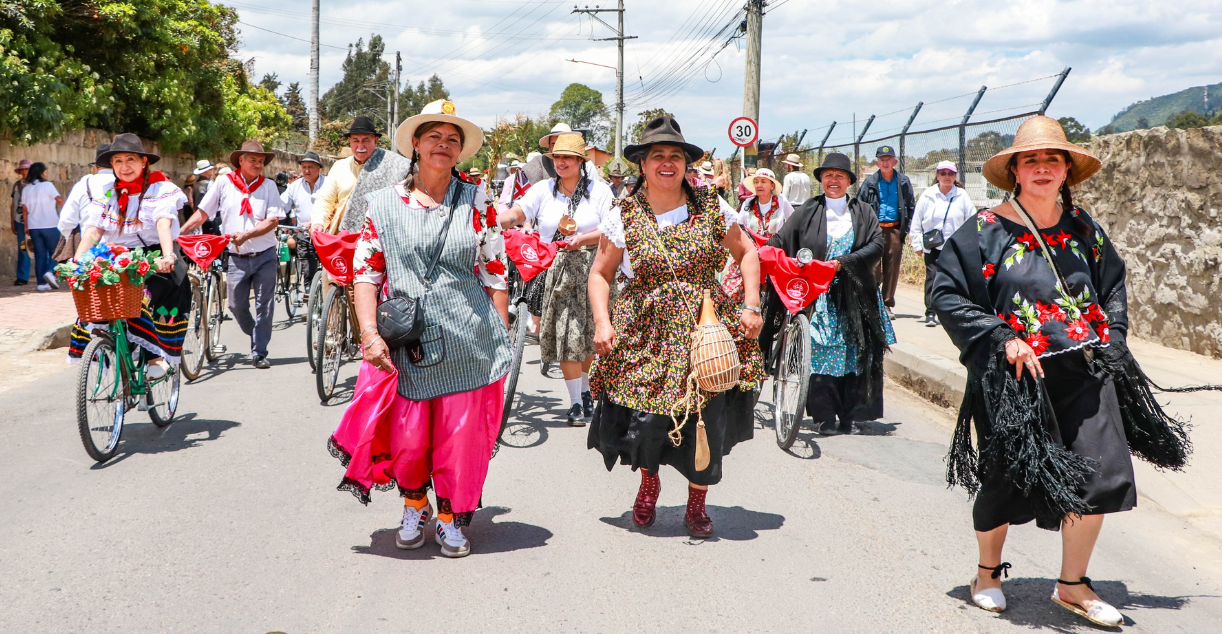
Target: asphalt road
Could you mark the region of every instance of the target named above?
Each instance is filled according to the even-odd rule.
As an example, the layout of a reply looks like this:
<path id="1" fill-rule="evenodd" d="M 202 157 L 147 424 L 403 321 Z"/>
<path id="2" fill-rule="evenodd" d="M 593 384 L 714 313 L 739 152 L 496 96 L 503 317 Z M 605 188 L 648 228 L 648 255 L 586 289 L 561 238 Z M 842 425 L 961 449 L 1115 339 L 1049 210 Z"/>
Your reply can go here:
<path id="1" fill-rule="evenodd" d="M 585 450 L 586 431 L 562 424 L 563 383 L 540 377 L 533 347 L 520 384 L 526 396 L 508 445 L 494 458 L 481 509 L 468 531 L 474 554 L 463 560 L 445 560 L 432 543 L 417 551 L 398 551 L 392 539 L 402 508 L 398 496 L 382 492 L 368 508 L 335 489 L 343 470 L 325 449 L 344 404 L 319 405 L 304 356 L 304 327 L 279 325 L 272 339 L 270 370 L 255 370 L 236 353 L 182 392 L 179 421 L 161 431 L 141 413 L 130 413 L 118 457 L 96 466 L 79 444 L 72 400 L 75 370 L 63 369 L 0 393 L 0 630 L 7 633 L 67 632 L 312 633 L 415 631 L 598 632 L 1087 632 L 1098 630 L 1048 600 L 1059 566 L 1059 536 L 1028 526 L 1014 528 L 1005 558 L 1015 565 L 1005 588 L 1011 608 L 997 616 L 968 604 L 966 584 L 977 563 L 966 494 L 945 488 L 942 475 L 952 416 L 898 388 L 887 390 L 887 419 L 866 425 L 861 435 L 823 439 L 804 433 L 791 454 L 780 451 L 767 427 L 725 459 L 725 478 L 707 498 L 718 538 L 691 542 L 681 527 L 686 486 L 674 472 L 664 472 L 658 522 L 644 533 L 630 529 L 629 510 L 640 478 L 623 467 L 608 473 L 596 453 Z M 1091 570 L 1098 592 L 1128 616 L 1127 632 L 1222 632 L 1222 544 L 1142 499 L 1137 510 L 1108 518 Z M 232 321 L 223 337 L 232 351 L 246 348 Z M 352 363 L 341 375 L 350 387 L 357 366 Z"/>

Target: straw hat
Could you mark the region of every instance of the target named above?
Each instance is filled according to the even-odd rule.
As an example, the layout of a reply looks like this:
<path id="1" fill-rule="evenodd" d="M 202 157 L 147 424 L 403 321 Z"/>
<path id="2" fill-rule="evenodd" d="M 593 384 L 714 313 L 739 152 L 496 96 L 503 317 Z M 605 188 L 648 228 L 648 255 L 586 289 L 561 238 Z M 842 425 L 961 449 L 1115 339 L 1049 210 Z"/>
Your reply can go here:
<path id="1" fill-rule="evenodd" d="M 457 159 L 460 163 L 474 156 L 482 147 L 484 136 L 480 127 L 471 122 L 456 115 L 456 105 L 448 100 L 443 99 L 429 103 L 422 109 L 421 113 L 407 119 L 399 125 L 395 134 L 395 146 L 402 155 L 410 157 L 413 152 L 412 139 L 417 127 L 427 122 L 437 121 L 451 124 L 462 130 L 464 139 L 462 148 Z"/>
<path id="2" fill-rule="evenodd" d="M 551 150 L 548 154 L 549 157 L 564 156 L 574 156 L 585 158 L 586 154 L 587 145 L 583 137 L 580 133 L 572 132 L 558 134 Z"/>
<path id="3" fill-rule="evenodd" d="M 800 169 L 804 167 L 804 165 L 801 161 L 801 157 L 795 153 L 789 153 L 782 162 L 783 164 L 790 165 L 796 167 Z"/>
<path id="4" fill-rule="evenodd" d="M 562 122 L 556 124 L 547 135 L 544 136 L 539 139 L 539 146 L 544 149 L 548 149 L 548 140 L 558 135 L 565 133 L 573 132 L 572 128 L 567 124 Z"/>
<path id="5" fill-rule="evenodd" d="M 229 155 L 230 163 L 236 167 L 240 164 L 239 160 L 241 156 L 249 154 L 261 154 L 264 158 L 265 163 L 270 163 L 275 157 L 274 152 L 266 152 L 260 142 L 253 140 L 246 140 L 239 149 L 234 151 Z"/>
<path id="6" fill-rule="evenodd" d="M 745 179 L 745 184 L 750 190 L 754 191 L 756 179 L 761 178 L 771 181 L 774 189 L 774 194 L 778 193 L 783 187 L 782 183 L 778 180 L 773 172 L 765 167 L 757 170 L 755 174 L 750 176 Z"/>
<path id="7" fill-rule="evenodd" d="M 708 161 L 703 161 L 698 170 L 701 175 L 710 177 L 714 175 L 714 170 L 712 162 Z"/>
<path id="8" fill-rule="evenodd" d="M 196 162 L 196 167 L 193 171 L 193 175 L 201 175 L 206 172 L 215 169 L 215 166 L 207 159 L 201 159 Z"/>
<path id="9" fill-rule="evenodd" d="M 1065 150 L 1071 156 L 1072 168 L 1066 182 L 1071 187 L 1088 179 L 1101 169 L 1101 161 L 1091 153 L 1079 146 L 1068 142 L 1063 129 L 1057 120 L 1044 116 L 1036 116 L 1027 120 L 1020 126 L 1010 147 L 996 154 L 985 162 L 982 169 L 983 176 L 992 184 L 1002 190 L 1012 190 L 1015 182 L 1007 166 L 1011 156 L 1030 151 L 1045 149 Z"/>

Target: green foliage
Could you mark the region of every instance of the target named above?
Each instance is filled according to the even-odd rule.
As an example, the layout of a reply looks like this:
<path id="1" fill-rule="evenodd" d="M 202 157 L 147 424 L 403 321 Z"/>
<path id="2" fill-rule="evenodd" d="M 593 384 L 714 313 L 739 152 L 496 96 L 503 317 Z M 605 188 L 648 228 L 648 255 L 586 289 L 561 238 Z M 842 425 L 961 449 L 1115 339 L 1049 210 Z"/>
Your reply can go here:
<path id="1" fill-rule="evenodd" d="M 70 130 L 90 126 L 117 132 L 131 132 L 159 141 L 164 150 L 208 154 L 231 148 L 253 131 L 263 140 L 275 140 L 285 133 L 290 119 L 273 95 L 250 84 L 247 69 L 229 57 L 236 48 L 235 10 L 203 0 L 62 0 L 0 1 L 0 81 L 7 89 L 0 92 L 0 132 L 10 133 L 17 142 L 30 143 L 54 138 Z"/>
<path id="2" fill-rule="evenodd" d="M 1096 131 L 1096 135 L 1099 136 L 1109 135 L 1117 133 L 1116 127 L 1112 124 L 1108 124 Z"/>
<path id="3" fill-rule="evenodd" d="M 1170 128 L 1184 129 L 1205 127 L 1211 125 L 1222 125 L 1222 111 L 1211 118 L 1193 111 L 1183 111 L 1168 118 L 1165 125 Z"/>
<path id="4" fill-rule="evenodd" d="M 1149 129 L 1151 126 L 1147 117 L 1142 116 L 1137 119 L 1136 124 L 1136 129 Z"/>
<path id="5" fill-rule="evenodd" d="M 292 82 L 281 97 L 281 101 L 292 122 L 292 129 L 298 131 L 308 131 L 309 127 L 308 112 L 307 106 L 301 93 L 301 87 L 299 82 Z"/>
<path id="6" fill-rule="evenodd" d="M 663 116 L 673 117 L 673 114 L 661 108 L 654 108 L 638 113 L 638 121 L 625 131 L 625 137 L 624 141 L 625 145 L 638 143 L 643 132 L 646 124 L 654 119 Z"/>
<path id="7" fill-rule="evenodd" d="M 260 87 L 273 93 L 273 94 L 277 92 L 282 84 L 279 80 L 277 73 L 272 73 L 268 74 L 265 74 L 259 83 Z"/>
<path id="8" fill-rule="evenodd" d="M 1086 143 L 1090 141 L 1091 137 L 1091 132 L 1087 127 L 1072 117 L 1063 117 L 1058 120 L 1066 134 L 1067 140 L 1073 143 Z"/>
<path id="9" fill-rule="evenodd" d="M 485 146 L 474 161 L 476 167 L 485 168 L 499 162 L 507 162 L 515 158 L 525 163 L 529 152 L 541 151 L 538 140 L 550 132 L 551 122 L 541 117 L 535 118 L 519 113 L 512 119 L 498 119 L 492 129 L 485 131 Z"/>
<path id="10" fill-rule="evenodd" d="M 1222 83 L 1190 88 L 1178 92 L 1133 103 L 1117 114 L 1110 123 L 1117 132 L 1149 128 L 1152 122 L 1163 122 L 1181 112 L 1188 111 L 1206 114 L 1207 110 L 1217 108 L 1222 102 Z M 1209 108 L 1206 107 L 1206 93 L 1208 93 Z M 1145 119 L 1144 126 L 1140 119 Z"/>
<path id="11" fill-rule="evenodd" d="M 610 119 L 609 112 L 603 102 L 603 97 L 601 92 L 579 83 L 572 83 L 564 89 L 559 100 L 552 105 L 549 114 L 551 120 L 567 123 L 575 130 L 587 130 L 586 141 L 601 146 L 606 144 L 610 131 Z"/>
<path id="12" fill-rule="evenodd" d="M 450 94 L 439 77 L 434 74 L 426 82 L 422 81 L 414 88 L 408 83 L 404 86 L 400 95 L 400 118 L 405 119 L 420 113 L 427 104 L 442 99 L 449 99 Z"/>
<path id="13" fill-rule="evenodd" d="M 350 46 L 349 52 L 342 66 L 343 76 L 340 81 L 322 95 L 319 101 L 320 114 L 328 120 L 350 122 L 356 116 L 368 116 L 375 119 L 384 135 L 388 127 L 386 119 L 387 101 L 386 94 L 390 65 L 381 58 L 386 48 L 382 37 L 376 34 L 371 36 L 367 49 L 362 39 Z"/>

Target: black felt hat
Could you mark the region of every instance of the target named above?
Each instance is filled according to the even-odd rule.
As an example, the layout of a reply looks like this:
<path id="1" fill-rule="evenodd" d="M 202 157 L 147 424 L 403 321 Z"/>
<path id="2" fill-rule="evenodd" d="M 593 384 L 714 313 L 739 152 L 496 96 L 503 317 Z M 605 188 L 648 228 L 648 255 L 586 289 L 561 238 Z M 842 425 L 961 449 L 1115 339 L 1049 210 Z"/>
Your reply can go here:
<path id="1" fill-rule="evenodd" d="M 97 146 L 95 153 L 95 166 L 101 168 L 110 168 L 111 166 L 108 159 L 106 163 L 101 160 L 103 156 L 110 148 L 112 144 L 107 143 Z"/>
<path id="2" fill-rule="evenodd" d="M 306 162 L 312 162 L 322 166 L 321 158 L 315 151 L 309 151 L 299 160 L 299 164 Z"/>
<path id="3" fill-rule="evenodd" d="M 115 136 L 110 145 L 105 151 L 96 154 L 95 163 L 109 168 L 114 155 L 122 153 L 129 153 L 139 155 L 147 158 L 150 165 L 160 160 L 160 155 L 145 151 L 143 143 L 137 135 L 130 133 L 123 133 Z"/>
<path id="4" fill-rule="evenodd" d="M 624 148 L 624 156 L 630 160 L 639 164 L 645 157 L 653 145 L 671 145 L 679 147 L 683 150 L 689 163 L 698 160 L 705 152 L 699 147 L 685 141 L 678 123 L 672 116 L 661 116 L 650 121 L 646 125 L 638 143 Z"/>
<path id="5" fill-rule="evenodd" d="M 825 157 L 822 165 L 818 168 L 814 170 L 813 175 L 816 180 L 820 180 L 824 170 L 829 169 L 836 169 L 846 172 L 849 176 L 850 184 L 855 183 L 857 179 L 851 162 L 848 156 L 842 153 L 830 153 Z"/>
<path id="6" fill-rule="evenodd" d="M 372 118 L 365 116 L 357 116 L 351 125 L 349 130 L 345 135 L 346 138 L 354 134 L 371 134 L 380 138 L 382 134 L 378 132 Z"/>

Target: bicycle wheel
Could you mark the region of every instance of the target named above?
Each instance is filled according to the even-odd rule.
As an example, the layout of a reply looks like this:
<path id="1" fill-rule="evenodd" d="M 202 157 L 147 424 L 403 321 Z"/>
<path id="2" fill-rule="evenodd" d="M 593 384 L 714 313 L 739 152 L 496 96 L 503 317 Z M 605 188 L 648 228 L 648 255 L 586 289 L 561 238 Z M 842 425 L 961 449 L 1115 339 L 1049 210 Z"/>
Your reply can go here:
<path id="1" fill-rule="evenodd" d="M 290 322 L 295 319 L 297 310 L 297 302 L 300 296 L 300 291 L 294 292 L 296 273 L 296 262 L 294 258 L 290 258 L 289 262 L 282 264 L 282 276 L 280 293 L 283 299 L 287 318 Z"/>
<path id="2" fill-rule="evenodd" d="M 318 395 L 325 404 L 333 395 L 340 367 L 344 362 L 348 345 L 348 303 L 344 287 L 334 285 L 327 294 L 319 327 L 318 340 L 318 349 L 316 353 L 316 384 Z"/>
<path id="3" fill-rule="evenodd" d="M 173 421 L 179 400 L 180 388 L 180 372 L 175 368 L 171 367 L 167 375 L 150 383 L 147 388 L 151 399 L 151 406 L 148 411 L 151 420 L 158 428 L 167 426 Z"/>
<path id="4" fill-rule="evenodd" d="M 114 456 L 120 438 L 126 409 L 125 397 L 126 385 L 114 345 L 108 338 L 100 337 L 92 340 L 84 352 L 78 375 L 76 402 L 79 434 L 86 451 L 96 462 L 105 462 Z"/>
<path id="5" fill-rule="evenodd" d="M 207 341 L 206 319 L 204 315 L 206 309 L 203 299 L 204 289 L 201 285 L 199 279 L 191 277 L 192 290 L 191 311 L 188 318 L 188 326 L 183 345 L 182 351 L 181 370 L 184 377 L 189 381 L 196 379 L 200 374 L 204 360 L 204 347 Z"/>
<path id="6" fill-rule="evenodd" d="M 517 310 L 513 312 L 511 322 L 509 326 L 509 334 L 511 350 L 511 365 L 505 381 L 503 414 L 498 442 L 505 429 L 512 412 L 516 393 L 516 388 L 523 359 L 525 340 L 529 325 L 529 314 L 524 300 L 517 303 Z"/>
<path id="7" fill-rule="evenodd" d="M 808 317 L 800 313 L 791 318 L 782 332 L 784 339 L 781 344 L 777 369 L 773 385 L 774 425 L 778 445 L 787 451 L 795 441 L 805 409 L 811 371 L 811 346 Z"/>
<path id="8" fill-rule="evenodd" d="M 220 342 L 220 333 L 224 318 L 224 300 L 222 284 L 224 283 L 219 272 L 213 271 L 210 276 L 210 281 L 207 286 L 208 290 L 206 300 L 207 309 L 206 322 L 207 333 L 205 351 L 205 356 L 209 362 L 216 361 L 223 349 Z"/>
<path id="9" fill-rule="evenodd" d="M 317 271 L 311 281 L 306 308 L 306 336 L 307 358 L 312 371 L 316 371 L 316 352 L 315 347 L 317 339 L 317 335 L 323 308 L 323 290 L 322 271 Z"/>

